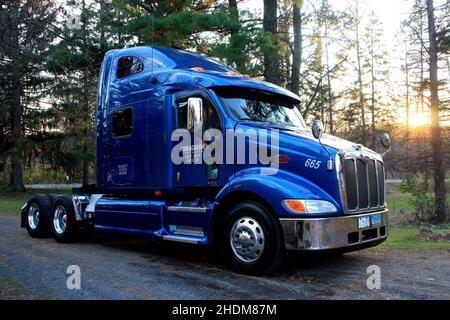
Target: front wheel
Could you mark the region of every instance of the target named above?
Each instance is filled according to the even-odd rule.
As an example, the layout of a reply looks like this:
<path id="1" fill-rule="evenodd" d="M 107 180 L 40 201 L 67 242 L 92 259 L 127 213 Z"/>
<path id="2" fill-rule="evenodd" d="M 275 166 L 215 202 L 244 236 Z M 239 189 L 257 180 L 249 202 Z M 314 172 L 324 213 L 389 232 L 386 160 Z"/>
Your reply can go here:
<path id="1" fill-rule="evenodd" d="M 263 206 L 255 202 L 242 202 L 232 207 L 227 213 L 225 217 L 225 225 L 222 243 L 223 247 L 222 249 L 229 264 L 239 271 L 246 273 L 257 274 L 268 273 L 273 271 L 281 265 L 284 257 L 284 249 L 282 233 L 279 226 L 268 210 Z"/>
<path id="2" fill-rule="evenodd" d="M 70 197 L 64 196 L 59 196 L 54 202 L 52 208 L 52 218 L 51 225 L 54 238 L 57 242 L 62 242 L 64 243 L 73 241 L 75 237 L 76 229 L 76 221 L 75 214 L 72 202 Z"/>

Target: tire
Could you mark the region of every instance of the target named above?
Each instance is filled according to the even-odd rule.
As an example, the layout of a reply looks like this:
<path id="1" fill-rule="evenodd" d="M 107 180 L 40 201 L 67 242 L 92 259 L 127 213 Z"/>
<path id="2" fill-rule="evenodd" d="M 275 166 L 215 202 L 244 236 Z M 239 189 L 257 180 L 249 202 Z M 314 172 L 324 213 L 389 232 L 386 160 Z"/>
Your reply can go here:
<path id="1" fill-rule="evenodd" d="M 249 201 L 239 203 L 234 206 L 225 214 L 224 221 L 224 231 L 221 238 L 222 251 L 226 260 L 232 267 L 240 272 L 251 274 L 262 274 L 274 272 L 280 265 L 283 261 L 285 253 L 283 238 L 280 226 L 275 220 L 268 209 L 258 203 Z"/>
<path id="2" fill-rule="evenodd" d="M 23 221 L 28 232 L 31 237 L 39 238 L 44 237 L 49 235 L 50 231 L 50 225 L 49 220 L 51 209 L 51 205 L 49 200 L 46 195 L 33 195 L 31 199 L 28 201 L 27 206 L 24 213 L 25 216 Z"/>
<path id="3" fill-rule="evenodd" d="M 77 229 L 76 223 L 75 212 L 73 206 L 72 200 L 69 196 L 61 196 L 57 197 L 53 204 L 52 208 L 51 223 L 51 228 L 54 239 L 58 242 L 63 243 L 74 242 Z"/>

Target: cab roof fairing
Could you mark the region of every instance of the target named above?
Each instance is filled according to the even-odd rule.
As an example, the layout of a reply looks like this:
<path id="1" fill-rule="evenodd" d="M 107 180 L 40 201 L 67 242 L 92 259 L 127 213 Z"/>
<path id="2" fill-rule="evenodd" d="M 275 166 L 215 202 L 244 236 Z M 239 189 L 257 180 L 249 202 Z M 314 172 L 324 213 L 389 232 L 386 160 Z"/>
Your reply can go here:
<path id="1" fill-rule="evenodd" d="M 259 90 L 287 98 L 296 104 L 300 102 L 300 98 L 295 94 L 290 91 L 268 82 L 254 79 L 241 75 L 234 69 L 222 63 L 205 56 L 192 52 L 168 48 L 154 47 L 146 46 L 148 47 L 136 47 L 117 50 L 111 50 L 106 54 L 116 57 L 131 56 L 135 56 L 141 59 L 144 63 L 144 73 L 153 73 L 160 85 L 165 86 L 183 87 L 186 89 L 200 86 L 213 89 L 217 87 L 239 87 L 256 90 Z M 204 72 L 198 72 L 192 69 L 196 67 L 204 68 Z"/>

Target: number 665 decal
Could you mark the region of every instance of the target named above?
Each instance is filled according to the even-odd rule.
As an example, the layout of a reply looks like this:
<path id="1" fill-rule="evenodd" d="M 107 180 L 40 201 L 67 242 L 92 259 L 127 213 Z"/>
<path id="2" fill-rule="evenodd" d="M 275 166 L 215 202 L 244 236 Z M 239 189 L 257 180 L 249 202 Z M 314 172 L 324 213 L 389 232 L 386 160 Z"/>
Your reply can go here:
<path id="1" fill-rule="evenodd" d="M 307 167 L 317 170 L 320 166 L 322 162 L 323 161 L 319 161 L 312 159 L 307 159 L 305 162 L 305 167 Z"/>

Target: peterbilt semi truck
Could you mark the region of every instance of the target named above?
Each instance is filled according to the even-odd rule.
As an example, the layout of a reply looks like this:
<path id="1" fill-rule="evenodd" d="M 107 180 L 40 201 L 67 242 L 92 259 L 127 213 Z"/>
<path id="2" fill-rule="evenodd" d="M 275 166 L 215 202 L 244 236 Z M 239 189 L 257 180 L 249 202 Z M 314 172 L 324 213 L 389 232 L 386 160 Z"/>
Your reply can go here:
<path id="1" fill-rule="evenodd" d="M 382 155 L 361 145 L 323 133 L 323 124 L 316 119 L 309 128 L 298 110 L 300 99 L 297 95 L 276 85 L 242 75 L 229 66 L 193 52 L 157 47 L 135 47 L 108 51 L 105 56 L 100 70 L 96 108 L 95 148 L 96 152 L 96 184 L 73 189 L 71 195 L 34 195 L 21 209 L 21 224 L 32 237 L 53 236 L 57 242 L 67 243 L 75 241 L 84 230 L 119 233 L 206 246 L 220 253 L 232 267 L 242 272 L 259 274 L 274 271 L 282 262 L 286 251 L 353 251 L 381 244 L 388 237 L 388 211 L 386 207 L 385 173 Z M 383 147 L 390 149 L 389 135 L 383 134 L 381 138 Z M 203 155 L 209 148 L 209 158 Z"/>

